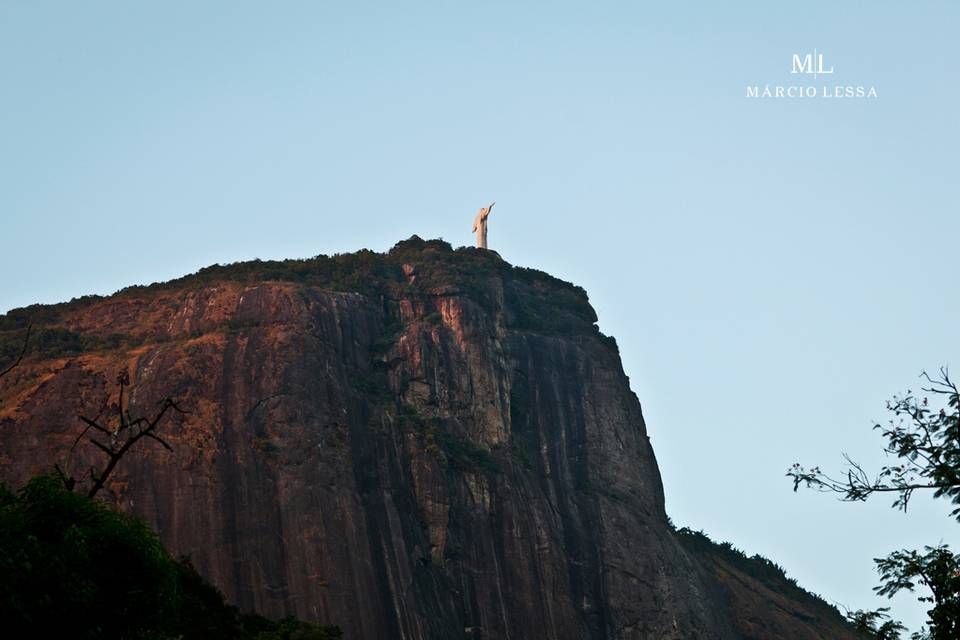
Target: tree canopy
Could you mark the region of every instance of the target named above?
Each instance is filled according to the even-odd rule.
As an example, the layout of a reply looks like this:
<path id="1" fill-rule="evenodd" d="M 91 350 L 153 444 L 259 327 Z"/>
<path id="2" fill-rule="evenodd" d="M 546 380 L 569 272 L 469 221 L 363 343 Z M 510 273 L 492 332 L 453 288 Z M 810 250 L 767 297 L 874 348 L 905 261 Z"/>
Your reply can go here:
<path id="1" fill-rule="evenodd" d="M 892 507 L 906 510 L 915 491 L 929 491 L 934 498 L 949 500 L 954 506 L 950 516 L 960 521 L 960 395 L 946 368 L 941 368 L 936 378 L 924 372 L 920 375 L 927 384 L 919 395 L 909 391 L 887 402 L 887 409 L 893 414 L 887 424 L 874 426 L 886 440 L 883 451 L 897 460 L 894 464 L 886 465 L 874 474 L 868 473 L 863 466 L 844 454 L 848 467 L 841 475 L 829 475 L 816 466 L 807 469 L 797 463 L 788 468 L 787 475 L 792 478 L 794 491 L 803 486 L 819 491 L 838 494 L 843 501 L 864 501 L 876 494 L 891 494 L 895 496 Z M 912 635 L 913 639 L 954 640 L 960 637 L 960 556 L 953 554 L 946 544 L 915 550 L 898 550 L 883 558 L 874 558 L 881 582 L 874 590 L 879 594 L 890 597 L 902 591 L 913 591 L 918 585 L 929 589 L 931 595 L 918 596 L 920 601 L 930 603 L 927 629 Z M 889 619 L 887 607 L 873 611 L 854 611 L 847 616 L 859 628 L 882 640 L 896 640 L 905 629 L 899 622 Z"/>
<path id="2" fill-rule="evenodd" d="M 13 638 L 42 637 L 160 639 L 331 640 L 342 637 L 339 628 L 289 619 L 274 621 L 255 615 L 243 614 L 225 602 L 219 591 L 203 580 L 186 559 L 174 560 L 161 544 L 156 534 L 142 521 L 88 497 L 68 490 L 58 478 L 40 475 L 15 492 L 0 484 L 0 635 Z"/>

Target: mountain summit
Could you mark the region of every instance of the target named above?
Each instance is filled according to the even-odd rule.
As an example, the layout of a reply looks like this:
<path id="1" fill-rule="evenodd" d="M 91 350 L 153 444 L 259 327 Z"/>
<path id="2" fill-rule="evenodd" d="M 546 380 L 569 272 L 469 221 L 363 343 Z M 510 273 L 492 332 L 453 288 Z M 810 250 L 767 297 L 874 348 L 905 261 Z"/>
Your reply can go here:
<path id="1" fill-rule="evenodd" d="M 0 381 L 0 462 L 4 481 L 18 483 L 60 461 L 82 470 L 98 461 L 97 452 L 82 444 L 70 451 L 82 427 L 76 416 L 116 413 L 116 372 L 130 372 L 130 414 L 147 414 L 168 395 L 189 413 L 175 416 L 162 430 L 173 451 L 147 441 L 122 460 L 104 493 L 119 507 L 149 521 L 171 552 L 190 556 L 195 567 L 239 607 L 271 616 L 291 615 L 339 624 L 348 638 L 517 639 L 857 638 L 836 610 L 796 586 L 771 562 L 747 557 L 688 530 L 675 531 L 665 513 L 661 480 L 637 398 L 629 387 L 614 340 L 600 333 L 585 291 L 542 272 L 511 266 L 492 252 L 413 237 L 384 254 L 367 251 L 330 257 L 214 266 L 178 280 L 60 304 L 15 310 L 0 318 L 0 364 L 15 357 L 25 326 L 34 325 L 31 352 L 21 365 Z"/>

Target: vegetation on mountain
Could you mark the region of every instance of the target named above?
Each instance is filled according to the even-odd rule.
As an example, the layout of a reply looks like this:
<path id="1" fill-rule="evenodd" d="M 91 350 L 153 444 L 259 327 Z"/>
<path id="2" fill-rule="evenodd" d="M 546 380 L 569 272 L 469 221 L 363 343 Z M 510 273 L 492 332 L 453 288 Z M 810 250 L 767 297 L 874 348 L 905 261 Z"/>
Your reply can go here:
<path id="1" fill-rule="evenodd" d="M 205 267 L 193 274 L 165 282 L 125 287 L 111 296 L 120 299 L 177 291 L 187 292 L 224 282 L 251 284 L 262 282 L 292 282 L 325 290 L 365 294 L 374 300 L 402 297 L 415 300 L 429 296 L 446 287 L 450 294 L 462 294 L 489 310 L 494 306 L 492 279 L 502 278 L 504 296 L 512 312 L 506 322 L 513 328 L 564 335 L 600 333 L 595 324 L 597 318 L 583 289 L 538 270 L 512 266 L 493 252 L 464 247 L 455 250 L 443 240 L 423 240 L 415 236 L 396 244 L 387 254 L 366 250 L 330 256 L 320 255 L 307 259 L 255 260 Z M 62 325 L 64 318 L 102 300 L 104 296 L 88 295 L 60 304 L 30 306 L 11 310 L 0 318 L 0 366 L 11 363 L 20 352 L 26 327 L 34 326 L 28 356 L 38 359 L 74 356 L 86 352 L 133 347 L 142 343 L 142 337 L 114 333 L 102 334 L 81 333 Z M 415 268 L 413 282 L 404 275 L 404 264 Z M 236 325 L 229 325 L 226 330 L 236 330 Z"/>
<path id="2" fill-rule="evenodd" d="M 39 471 L 32 460 L 38 438 L 49 438 L 58 457 L 92 436 L 111 460 L 144 427 L 108 396 L 97 414 L 113 372 L 131 366 L 141 414 L 160 398 L 146 387 L 170 389 L 189 401 L 190 416 L 167 412 L 182 430 L 153 434 L 176 445 L 171 457 L 149 442 L 110 495 L 157 526 L 172 549 L 189 554 L 232 603 L 272 615 L 315 615 L 317 604 L 354 637 L 457 636 L 465 629 L 534 637 L 549 624 L 583 636 L 612 637 L 628 627 L 693 636 L 716 632 L 726 637 L 796 637 L 807 632 L 854 638 L 841 614 L 785 576 L 782 567 L 690 530 L 667 529 L 658 474 L 637 401 L 582 289 L 535 270 L 512 267 L 495 254 L 412 237 L 383 255 L 368 251 L 306 260 L 258 261 L 211 267 L 185 278 L 58 305 L 28 307 L 0 316 L 0 368 L 19 361 L 28 327 L 34 330 L 22 369 L 3 381 L 9 476 L 17 484 Z M 89 564 L 110 565 L 112 540 L 84 509 L 111 509 L 90 499 L 85 470 L 94 458 L 82 455 L 83 479 L 66 465 L 56 488 L 48 476 L 27 483 L 41 489 L 6 491 L 0 525 L 5 576 L 16 575 L 1 613 L 18 610 L 20 596 L 34 604 L 9 620 L 24 635 L 108 636 L 106 632 L 128 638 L 336 638 L 336 628 L 241 615 L 185 561 L 173 561 L 150 530 L 129 533 L 132 560 L 111 571 L 147 564 L 132 576 L 104 583 Z M 68 513 L 42 538 L 23 524 L 36 509 L 34 495 Z M 105 620 L 126 596 L 151 603 L 150 616 Z M 57 557 L 87 585 L 64 591 L 54 578 L 71 574 L 43 563 Z M 305 543 L 276 545 L 285 522 L 300 523 Z M 69 423 L 80 412 L 91 431 L 76 438 Z M 184 527 L 186 512 L 211 522 Z M 311 569 L 310 581 L 288 570 L 291 566 Z M 293 489 L 284 501 L 277 500 L 276 486 Z M 637 592 L 637 576 L 651 582 Z M 507 610 L 499 593 L 511 593 Z M 656 562 L 667 570 L 646 573 Z M 554 601 L 549 612 L 536 603 Z"/>
<path id="3" fill-rule="evenodd" d="M 799 601 L 811 601 L 837 613 L 837 617 L 841 616 L 839 610 L 821 597 L 802 588 L 794 578 L 788 576 L 782 566 L 759 554 L 750 556 L 729 542 L 716 542 L 701 530 L 695 531 L 685 526 L 675 530 L 678 538 L 685 547 L 703 557 L 714 557 L 726 562 L 745 574 L 755 579 L 773 591 Z"/>

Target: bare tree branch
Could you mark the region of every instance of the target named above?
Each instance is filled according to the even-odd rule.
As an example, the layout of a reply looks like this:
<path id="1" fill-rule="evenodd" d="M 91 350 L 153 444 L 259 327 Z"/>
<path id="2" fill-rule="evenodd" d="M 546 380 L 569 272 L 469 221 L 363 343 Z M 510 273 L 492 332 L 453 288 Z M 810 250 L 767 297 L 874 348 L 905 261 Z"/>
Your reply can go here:
<path id="1" fill-rule="evenodd" d="M 67 475 L 61 468 L 59 464 L 55 464 L 54 466 L 58 476 L 68 491 L 73 491 L 74 487 L 76 483 L 75 479 Z"/>
<path id="2" fill-rule="evenodd" d="M 145 436 L 150 438 L 158 442 L 168 450 L 172 452 L 173 450 L 172 446 L 159 436 L 151 432 L 149 432 L 144 434 Z"/>
<path id="3" fill-rule="evenodd" d="M 173 448 L 166 440 L 156 433 L 163 420 L 171 410 L 184 414 L 188 412 L 183 410 L 169 397 L 162 401 L 159 408 L 153 416 L 132 418 L 127 411 L 125 395 L 125 388 L 130 385 L 129 375 L 124 371 L 117 376 L 118 391 L 118 426 L 113 430 L 103 425 L 96 419 L 92 419 L 82 415 L 78 417 L 86 426 L 74 441 L 71 451 L 75 448 L 78 442 L 85 437 L 90 443 L 107 456 L 107 461 L 98 474 L 91 466 L 89 473 L 91 485 L 86 495 L 92 498 L 101 490 L 120 461 L 139 440 L 148 438 L 159 443 L 166 449 L 172 452 Z M 59 465 L 55 465 L 58 474 L 65 485 L 72 490 L 76 483 L 75 479 L 64 472 Z M 87 434 L 93 430 L 109 438 L 108 444 Z"/>
<path id="4" fill-rule="evenodd" d="M 797 463 L 788 468 L 787 475 L 793 479 L 794 492 L 801 484 L 818 491 L 838 493 L 843 501 L 863 501 L 873 494 L 884 493 L 899 494 L 893 506 L 906 511 L 910 499 L 916 490 L 934 490 L 934 497 L 948 497 L 957 507 L 951 514 L 960 520 L 960 392 L 944 366 L 936 379 L 924 371 L 920 376 L 931 384 L 924 391 L 944 398 L 946 406 L 935 409 L 927 397 L 917 397 L 908 392 L 902 396 L 895 396 L 886 406 L 894 415 L 888 426 L 874 425 L 887 440 L 884 450 L 886 454 L 899 457 L 899 464 L 883 466 L 875 476 L 869 475 L 861 466 L 847 455 L 843 455 L 847 467 L 845 478 L 839 479 L 823 472 L 819 467 L 806 468 Z"/>

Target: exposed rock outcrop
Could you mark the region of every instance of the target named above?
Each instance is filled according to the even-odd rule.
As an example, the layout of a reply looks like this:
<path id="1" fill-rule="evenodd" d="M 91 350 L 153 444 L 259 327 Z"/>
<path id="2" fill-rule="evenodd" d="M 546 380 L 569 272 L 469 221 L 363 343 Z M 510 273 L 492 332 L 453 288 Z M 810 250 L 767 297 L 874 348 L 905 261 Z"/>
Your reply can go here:
<path id="1" fill-rule="evenodd" d="M 666 519 L 660 476 L 637 399 L 630 389 L 613 340 L 600 334 L 584 291 L 540 272 L 510 267 L 495 254 L 411 238 L 389 252 L 210 268 L 177 281 L 52 307 L 27 308 L 0 318 L 0 329 L 10 343 L 31 318 L 38 324 L 37 353 L 0 381 L 0 463 L 4 480 L 15 483 L 66 459 L 77 474 L 98 460 L 96 449 L 82 445 L 69 453 L 79 432 L 78 414 L 107 416 L 116 411 L 113 381 L 118 370 L 128 369 L 132 377 L 131 414 L 146 413 L 166 395 L 190 411 L 162 429 L 174 452 L 146 443 L 122 461 L 109 486 L 110 500 L 151 522 L 173 553 L 190 555 L 196 568 L 240 607 L 273 616 L 292 615 L 340 624 L 349 638 L 804 638 L 855 638 L 836 611 L 813 599 L 796 598 L 680 541 Z"/>

